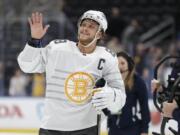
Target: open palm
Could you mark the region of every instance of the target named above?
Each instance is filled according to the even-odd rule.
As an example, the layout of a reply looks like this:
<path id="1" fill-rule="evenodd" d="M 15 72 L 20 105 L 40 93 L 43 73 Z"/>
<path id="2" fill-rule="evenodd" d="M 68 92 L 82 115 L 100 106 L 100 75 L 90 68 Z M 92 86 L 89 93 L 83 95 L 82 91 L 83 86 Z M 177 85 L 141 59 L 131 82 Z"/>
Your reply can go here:
<path id="1" fill-rule="evenodd" d="M 32 13 L 32 16 L 28 18 L 29 23 L 30 25 L 31 33 L 31 37 L 37 39 L 41 39 L 46 33 L 49 26 L 50 25 L 45 25 L 47 26 L 43 27 L 43 17 L 42 13 L 36 12 L 37 13 Z"/>

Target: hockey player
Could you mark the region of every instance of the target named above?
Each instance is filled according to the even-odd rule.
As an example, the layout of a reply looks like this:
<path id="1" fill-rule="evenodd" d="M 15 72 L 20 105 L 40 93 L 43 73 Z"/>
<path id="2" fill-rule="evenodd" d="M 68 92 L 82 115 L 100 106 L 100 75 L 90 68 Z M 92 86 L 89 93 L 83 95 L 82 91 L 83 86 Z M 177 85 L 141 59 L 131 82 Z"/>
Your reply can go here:
<path id="1" fill-rule="evenodd" d="M 102 109 L 107 108 L 111 111 L 119 111 L 124 106 L 126 97 L 122 78 L 118 68 L 118 61 L 116 55 L 107 49 L 106 48 L 97 46 L 97 41 L 101 39 L 107 28 L 107 21 L 103 12 L 90 10 L 83 14 L 78 23 L 78 41 L 77 43 L 67 40 L 55 40 L 50 42 L 46 47 L 42 48 L 41 43 L 43 37 L 46 33 L 49 26 L 47 25 L 43 28 L 43 15 L 37 12 L 32 14 L 32 16 L 28 19 L 31 31 L 31 40 L 29 40 L 24 49 L 18 56 L 18 62 L 21 69 L 27 73 L 46 73 L 46 90 L 45 99 L 44 118 L 38 135 L 97 135 L 97 112 L 100 112 Z M 97 89 L 94 88 L 95 82 L 102 77 L 106 80 L 106 84 L 104 87 Z M 94 93 L 93 91 L 100 91 Z"/>

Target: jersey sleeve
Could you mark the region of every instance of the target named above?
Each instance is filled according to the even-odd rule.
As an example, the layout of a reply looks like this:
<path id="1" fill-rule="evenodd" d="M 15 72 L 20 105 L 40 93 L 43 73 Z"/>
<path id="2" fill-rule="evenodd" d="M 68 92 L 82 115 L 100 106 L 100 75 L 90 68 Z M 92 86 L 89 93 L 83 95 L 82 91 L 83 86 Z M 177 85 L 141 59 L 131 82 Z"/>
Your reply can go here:
<path id="1" fill-rule="evenodd" d="M 48 47 L 41 48 L 37 48 L 33 47 L 28 44 L 26 44 L 24 49 L 22 50 L 18 56 L 17 60 L 20 67 L 23 72 L 28 73 L 41 73 L 45 72 L 45 66 L 47 61 L 47 57 L 49 45 L 46 46 Z"/>
<path id="2" fill-rule="evenodd" d="M 118 60 L 116 56 L 115 55 L 107 59 L 106 65 L 105 66 L 105 70 L 103 72 L 103 76 L 107 83 L 107 86 L 109 90 L 113 90 L 115 94 L 114 104 L 108 108 L 112 113 L 118 113 L 118 111 L 120 111 L 125 104 L 126 96 L 125 92 L 125 88 L 124 83 L 122 79 L 121 74 L 118 67 Z"/>

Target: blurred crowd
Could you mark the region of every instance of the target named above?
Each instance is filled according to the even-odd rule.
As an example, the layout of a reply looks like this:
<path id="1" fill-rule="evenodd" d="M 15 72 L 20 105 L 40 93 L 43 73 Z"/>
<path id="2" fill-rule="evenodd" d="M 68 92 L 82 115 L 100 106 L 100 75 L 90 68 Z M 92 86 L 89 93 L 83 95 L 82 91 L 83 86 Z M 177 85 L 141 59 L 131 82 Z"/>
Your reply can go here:
<path id="1" fill-rule="evenodd" d="M 48 31 L 48 33 L 43 40 L 43 44 L 46 45 L 50 41 L 58 38 L 63 39 L 67 38 L 72 40 L 76 40 L 76 24 L 74 24 L 74 18 L 68 16 L 68 3 L 66 3 L 62 0 L 55 0 L 51 1 L 43 0 L 13 0 L 13 4 L 8 4 L 11 0 L 0 0 L 0 5 L 2 11 L 0 15 L 1 20 L 0 33 L 0 39 L 1 43 L 0 48 L 0 96 L 44 96 L 45 84 L 44 75 L 40 74 L 24 74 L 19 68 L 16 61 L 16 57 L 20 51 L 24 46 L 30 35 L 29 30 L 27 23 L 27 17 L 34 11 L 38 11 L 42 12 L 45 16 L 45 22 L 51 25 Z M 162 20 L 158 25 L 144 29 L 144 23 L 141 18 L 135 17 L 129 19 L 125 19 L 120 7 L 112 6 L 110 11 L 108 13 L 108 18 L 109 26 L 105 37 L 105 41 L 100 43 L 101 46 L 104 46 L 109 48 L 117 53 L 123 50 L 128 52 L 132 56 L 135 61 L 136 65 L 136 71 L 142 76 L 146 83 L 148 90 L 149 98 L 152 98 L 152 94 L 150 88 L 150 83 L 153 78 L 154 68 L 161 58 L 167 55 L 178 55 L 176 51 L 180 46 L 180 37 L 174 27 L 176 22 L 174 17 L 169 15 L 167 21 Z M 166 83 L 167 77 L 171 70 L 170 63 L 174 61 L 171 61 L 162 66 L 161 71 L 158 76 L 159 76 L 163 83 Z M 151 38 L 153 36 L 158 38 Z M 6 8 L 5 5 L 9 5 Z M 168 36 L 163 36 L 166 34 Z M 151 19 L 153 20 L 153 16 Z"/>

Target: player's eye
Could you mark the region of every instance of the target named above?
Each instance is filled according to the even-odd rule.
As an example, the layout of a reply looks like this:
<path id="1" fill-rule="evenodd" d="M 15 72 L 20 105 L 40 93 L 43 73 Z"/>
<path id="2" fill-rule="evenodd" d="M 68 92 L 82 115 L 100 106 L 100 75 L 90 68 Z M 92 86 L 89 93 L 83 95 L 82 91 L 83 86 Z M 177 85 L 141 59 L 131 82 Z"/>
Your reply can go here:
<path id="1" fill-rule="evenodd" d="M 89 25 L 89 28 L 95 28 L 95 26 L 93 25 Z"/>
<path id="2" fill-rule="evenodd" d="M 122 62 L 121 61 L 121 65 L 124 65 L 126 63 Z"/>

